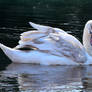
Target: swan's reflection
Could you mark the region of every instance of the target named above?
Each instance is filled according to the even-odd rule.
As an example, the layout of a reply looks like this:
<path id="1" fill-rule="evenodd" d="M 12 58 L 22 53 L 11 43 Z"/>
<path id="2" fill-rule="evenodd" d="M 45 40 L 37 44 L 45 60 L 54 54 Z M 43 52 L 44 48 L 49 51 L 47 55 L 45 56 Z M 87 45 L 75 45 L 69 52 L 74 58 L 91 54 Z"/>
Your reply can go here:
<path id="1" fill-rule="evenodd" d="M 75 90 L 80 90 L 81 86 L 82 86 L 81 81 L 81 76 L 82 78 L 81 74 L 83 73 L 81 73 L 83 69 L 83 67 L 73 66 L 42 66 L 38 65 L 22 64 L 12 64 L 8 66 L 6 71 L 3 72 L 6 74 L 8 75 L 6 76 L 11 76 L 15 74 L 19 75 L 18 76 L 18 80 L 17 78 L 18 81 L 20 90 L 39 90 L 38 92 L 40 92 L 40 90 L 65 90 L 65 91 L 68 90 L 70 91 L 71 89 L 71 91 L 77 89 Z M 57 91 L 52 91 L 55 92 Z"/>
<path id="2" fill-rule="evenodd" d="M 82 81 L 84 89 L 85 92 L 92 92 L 92 66 L 86 66 L 85 68 L 85 72 L 84 70 Z"/>

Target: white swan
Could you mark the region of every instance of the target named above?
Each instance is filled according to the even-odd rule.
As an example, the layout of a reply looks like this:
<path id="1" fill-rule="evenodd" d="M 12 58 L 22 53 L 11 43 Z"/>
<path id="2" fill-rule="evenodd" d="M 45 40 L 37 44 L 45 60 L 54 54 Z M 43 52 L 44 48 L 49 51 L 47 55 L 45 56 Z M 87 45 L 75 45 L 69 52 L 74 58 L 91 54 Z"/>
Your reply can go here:
<path id="1" fill-rule="evenodd" d="M 58 28 L 48 27 L 50 26 L 44 26 L 32 23 L 33 22 L 30 22 L 31 26 L 38 30 L 35 30 L 22 33 L 20 37 L 19 45 L 14 48 L 10 48 L 2 44 L 0 44 L 0 47 L 3 51 L 13 62 L 18 63 L 34 63 L 46 65 L 58 65 L 56 64 L 63 65 L 70 65 L 87 64 L 91 64 L 91 56 L 88 55 L 87 53 L 88 52 L 91 55 L 92 55 L 91 52 L 92 47 L 91 46 L 91 36 L 92 32 L 91 24 L 92 26 L 92 21 L 88 21 L 84 29 L 83 40 L 84 48 L 83 46 L 76 38 L 69 34 L 68 34 L 64 31 Z M 88 51 L 86 52 L 85 49 Z M 89 61 L 90 59 L 90 63 Z"/>

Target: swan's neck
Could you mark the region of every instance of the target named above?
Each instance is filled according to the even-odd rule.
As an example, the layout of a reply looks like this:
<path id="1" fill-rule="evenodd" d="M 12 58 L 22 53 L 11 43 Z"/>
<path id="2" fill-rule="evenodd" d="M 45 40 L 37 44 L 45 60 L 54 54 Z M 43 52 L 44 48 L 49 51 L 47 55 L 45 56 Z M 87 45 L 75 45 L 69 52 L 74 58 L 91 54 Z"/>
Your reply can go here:
<path id="1" fill-rule="evenodd" d="M 84 47 L 88 53 L 88 54 L 92 56 L 92 45 L 90 41 L 92 40 L 91 35 L 89 32 L 90 32 L 90 29 L 86 26 L 85 25 L 83 36 L 83 43 Z"/>

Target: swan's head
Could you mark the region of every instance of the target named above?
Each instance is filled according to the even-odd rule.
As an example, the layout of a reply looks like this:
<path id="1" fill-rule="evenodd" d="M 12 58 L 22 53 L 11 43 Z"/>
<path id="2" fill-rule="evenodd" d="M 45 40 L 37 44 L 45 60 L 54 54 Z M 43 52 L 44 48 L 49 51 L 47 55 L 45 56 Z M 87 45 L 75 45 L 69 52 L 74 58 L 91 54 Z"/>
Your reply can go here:
<path id="1" fill-rule="evenodd" d="M 88 31 L 89 34 L 92 35 L 92 20 L 90 20 L 86 23 L 85 28 L 85 30 Z"/>
<path id="2" fill-rule="evenodd" d="M 83 38 L 83 44 L 87 52 L 92 56 L 92 20 L 89 20 L 86 24 L 84 29 Z"/>

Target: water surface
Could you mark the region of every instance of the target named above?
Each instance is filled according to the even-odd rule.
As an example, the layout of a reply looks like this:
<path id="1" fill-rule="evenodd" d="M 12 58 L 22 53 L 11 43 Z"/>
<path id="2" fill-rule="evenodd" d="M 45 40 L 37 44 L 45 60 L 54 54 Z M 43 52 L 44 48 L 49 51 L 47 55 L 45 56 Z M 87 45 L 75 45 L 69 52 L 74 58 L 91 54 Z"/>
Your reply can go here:
<path id="1" fill-rule="evenodd" d="M 92 71 L 92 66 L 42 66 L 38 65 L 24 64 L 17 64 L 11 63 L 4 71 L 0 72 L 0 86 L 1 84 L 0 91 L 3 92 L 91 92 L 92 90 L 92 74 L 91 69 Z"/>
<path id="2" fill-rule="evenodd" d="M 1 86 L 1 90 L 10 91 L 8 90 L 12 91 L 14 90 L 15 92 L 17 91 L 22 92 L 22 91 L 26 92 L 30 91 L 28 92 L 59 92 L 57 91 L 62 92 L 68 92 L 72 91 L 71 92 L 75 90 L 78 91 L 82 90 L 83 86 L 82 82 L 82 78 L 84 78 L 84 75 L 82 75 L 86 72 L 84 71 L 85 69 L 84 67 L 72 66 L 41 66 L 37 65 L 23 64 L 12 64 L 8 66 L 6 70 L 1 72 L 0 80 Z"/>

